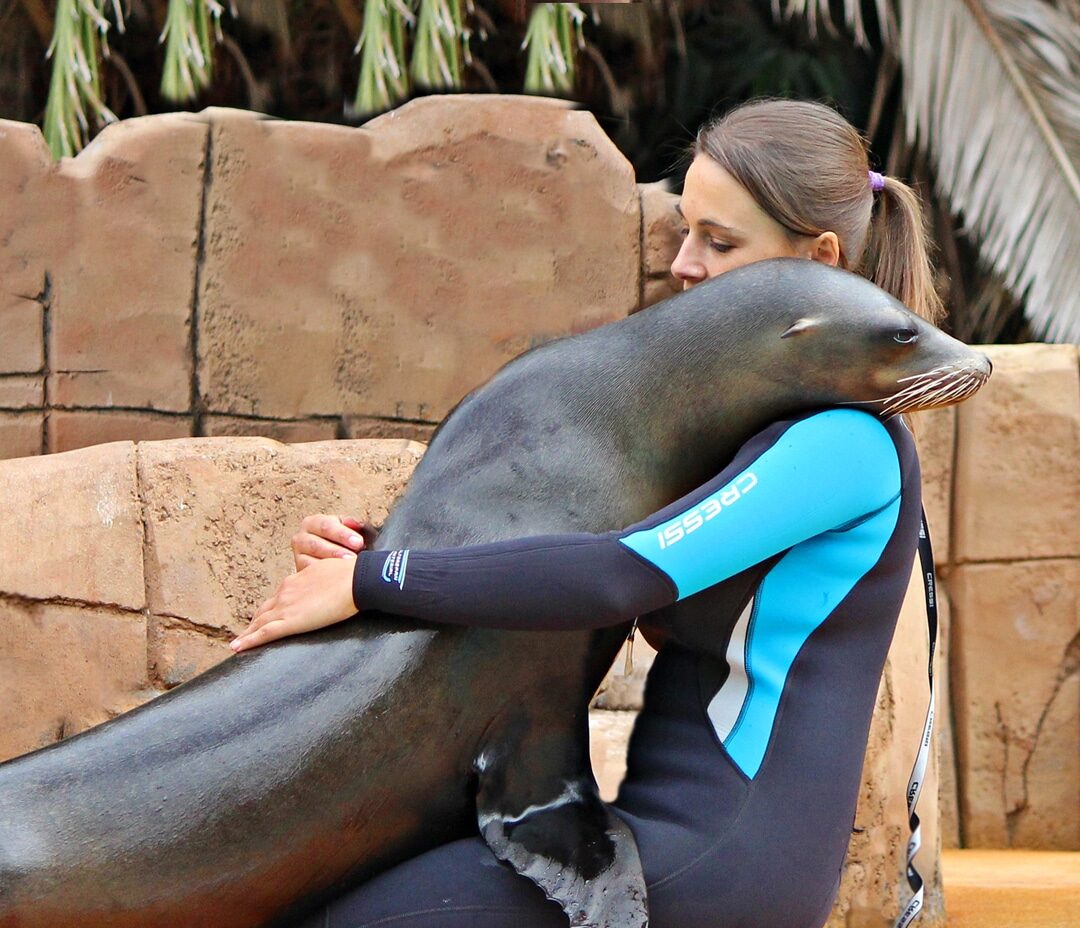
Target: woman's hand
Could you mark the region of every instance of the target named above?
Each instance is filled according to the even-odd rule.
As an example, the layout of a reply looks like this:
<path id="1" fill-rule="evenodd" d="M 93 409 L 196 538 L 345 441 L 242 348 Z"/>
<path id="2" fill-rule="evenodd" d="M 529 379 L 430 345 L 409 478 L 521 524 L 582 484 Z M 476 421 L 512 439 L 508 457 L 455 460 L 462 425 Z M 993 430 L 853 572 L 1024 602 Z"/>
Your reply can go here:
<path id="1" fill-rule="evenodd" d="M 282 580 L 273 596 L 259 607 L 247 629 L 229 644 L 236 653 L 287 636 L 315 630 L 344 620 L 358 612 L 352 597 L 352 578 L 356 561 L 352 558 L 327 557 L 323 559 L 312 559 L 309 565 Z"/>
<path id="2" fill-rule="evenodd" d="M 374 541 L 375 531 L 352 517 L 322 514 L 315 514 L 303 518 L 299 531 L 292 537 L 291 544 L 296 570 L 299 571 L 321 559 L 332 558 L 350 558 Z"/>

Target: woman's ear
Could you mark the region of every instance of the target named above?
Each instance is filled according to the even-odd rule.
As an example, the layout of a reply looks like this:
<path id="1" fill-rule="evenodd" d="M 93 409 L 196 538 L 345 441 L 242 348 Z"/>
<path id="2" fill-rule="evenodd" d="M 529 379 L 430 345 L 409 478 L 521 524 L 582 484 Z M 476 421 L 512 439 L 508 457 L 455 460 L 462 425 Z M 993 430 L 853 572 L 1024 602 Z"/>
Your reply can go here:
<path id="1" fill-rule="evenodd" d="M 807 257 L 832 266 L 838 266 L 840 262 L 840 249 L 837 235 L 831 231 L 826 231 L 809 240 Z"/>

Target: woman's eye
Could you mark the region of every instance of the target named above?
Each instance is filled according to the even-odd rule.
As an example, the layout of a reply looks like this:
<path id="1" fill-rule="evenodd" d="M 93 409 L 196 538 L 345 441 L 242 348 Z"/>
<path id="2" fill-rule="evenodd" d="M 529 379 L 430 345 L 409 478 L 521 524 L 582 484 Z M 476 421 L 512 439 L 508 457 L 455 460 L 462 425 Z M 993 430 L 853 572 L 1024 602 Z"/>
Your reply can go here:
<path id="1" fill-rule="evenodd" d="M 716 251 L 722 253 L 726 253 L 734 247 L 729 244 L 718 242 L 710 242 L 710 247 Z"/>
<path id="2" fill-rule="evenodd" d="M 894 339 L 897 343 L 904 344 L 908 344 L 917 340 L 918 335 L 916 331 L 911 329 L 899 330 L 894 335 Z"/>
<path id="3" fill-rule="evenodd" d="M 689 231 L 688 227 L 683 227 L 678 230 L 678 235 L 685 237 Z"/>

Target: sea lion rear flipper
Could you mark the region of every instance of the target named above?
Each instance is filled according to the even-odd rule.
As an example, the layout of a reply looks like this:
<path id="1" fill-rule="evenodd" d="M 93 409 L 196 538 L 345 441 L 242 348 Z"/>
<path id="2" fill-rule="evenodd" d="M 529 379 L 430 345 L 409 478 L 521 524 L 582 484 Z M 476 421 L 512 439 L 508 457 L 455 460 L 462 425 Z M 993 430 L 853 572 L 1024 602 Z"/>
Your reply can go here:
<path id="1" fill-rule="evenodd" d="M 579 749 L 560 750 L 549 734 L 542 746 L 533 738 L 503 740 L 497 749 L 487 748 L 477 760 L 479 787 L 476 799 L 480 832 L 495 855 L 540 887 L 550 899 L 560 904 L 575 928 L 645 928 L 648 922 L 646 889 L 636 842 L 628 826 L 599 797 L 595 781 Z M 554 756 L 569 757 L 577 757 L 572 766 L 560 771 L 552 769 Z"/>

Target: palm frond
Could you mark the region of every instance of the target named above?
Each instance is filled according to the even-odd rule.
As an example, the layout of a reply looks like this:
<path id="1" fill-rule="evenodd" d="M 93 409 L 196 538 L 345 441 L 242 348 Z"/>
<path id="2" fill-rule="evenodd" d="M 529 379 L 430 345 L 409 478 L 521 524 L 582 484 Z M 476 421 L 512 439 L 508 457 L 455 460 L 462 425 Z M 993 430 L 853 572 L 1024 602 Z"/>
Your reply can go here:
<path id="1" fill-rule="evenodd" d="M 211 33 L 211 26 L 219 42 L 221 38 L 220 19 L 224 9 L 219 0 L 169 0 L 165 26 L 158 41 L 167 43 L 161 86 L 162 97 L 177 102 L 193 99 L 212 81 L 213 47 Z"/>
<path id="2" fill-rule="evenodd" d="M 462 44 L 463 36 L 461 0 L 420 0 L 411 66 L 411 75 L 416 84 L 429 88 L 450 90 L 460 88 L 462 79 Z"/>
<path id="3" fill-rule="evenodd" d="M 366 0 L 364 11 L 363 28 L 354 52 L 362 54 L 359 82 L 351 111 L 347 110 L 347 115 L 365 117 L 394 107 L 408 97 L 409 90 L 404 47 L 406 26 L 415 24 L 416 17 L 407 0 Z"/>
<path id="4" fill-rule="evenodd" d="M 99 126 L 117 119 L 102 99 L 99 58 L 102 53 L 108 54 L 107 35 L 110 25 L 105 15 L 105 0 L 58 0 L 52 40 L 46 54 L 53 64 L 44 120 L 44 137 L 55 159 L 74 155 L 87 143 L 93 131 L 90 120 L 92 115 Z M 123 32 L 124 24 L 119 4 L 114 0 L 113 8 L 119 30 Z"/>
<path id="5" fill-rule="evenodd" d="M 798 16 L 806 20 L 810 37 L 815 39 L 820 24 L 826 31 L 834 34 L 838 31 L 832 17 L 830 0 L 770 0 L 774 18 L 778 21 Z M 858 47 L 869 48 L 869 43 L 862 0 L 843 0 L 844 21 Z M 878 23 L 878 31 L 882 46 L 889 49 L 893 46 L 896 35 L 896 20 L 892 0 L 872 0 Z"/>
<path id="6" fill-rule="evenodd" d="M 572 94 L 575 80 L 575 49 L 584 47 L 582 27 L 585 15 L 578 3 L 537 3 L 533 8 L 521 48 L 528 49 L 524 93 L 559 95 Z"/>
<path id="7" fill-rule="evenodd" d="M 1026 299 L 1027 315 L 1036 333 L 1053 341 L 1080 340 L 1080 69 L 1080 24 L 1044 0 L 900 0 L 900 54 L 903 65 L 907 138 L 929 152 L 938 187 L 978 247 L 982 259 L 999 273 L 1014 295 Z"/>

